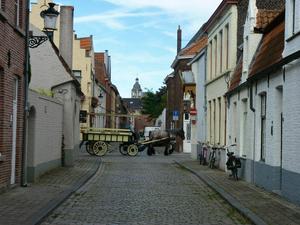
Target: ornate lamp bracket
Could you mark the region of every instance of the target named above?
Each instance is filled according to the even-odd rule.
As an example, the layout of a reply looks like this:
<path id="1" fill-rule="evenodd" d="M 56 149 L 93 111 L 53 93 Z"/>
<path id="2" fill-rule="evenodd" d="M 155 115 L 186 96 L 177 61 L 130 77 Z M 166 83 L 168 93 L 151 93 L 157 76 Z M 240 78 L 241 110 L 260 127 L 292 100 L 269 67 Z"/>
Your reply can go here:
<path id="1" fill-rule="evenodd" d="M 49 39 L 48 38 L 47 36 L 30 36 L 29 38 L 29 42 L 28 44 L 29 48 L 36 48 Z"/>

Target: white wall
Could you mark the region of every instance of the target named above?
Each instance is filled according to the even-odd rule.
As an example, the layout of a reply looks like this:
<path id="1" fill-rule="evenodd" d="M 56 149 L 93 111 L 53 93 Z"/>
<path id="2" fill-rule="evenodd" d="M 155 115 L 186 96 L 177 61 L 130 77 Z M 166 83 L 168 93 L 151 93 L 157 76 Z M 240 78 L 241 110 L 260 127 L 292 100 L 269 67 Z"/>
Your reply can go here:
<path id="1" fill-rule="evenodd" d="M 63 123 L 64 145 L 65 145 L 64 149 L 66 154 L 65 159 L 66 157 L 66 162 L 65 162 L 67 166 L 73 165 L 79 145 L 80 139 L 80 126 L 79 122 L 80 102 L 80 96 L 76 89 L 74 84 L 70 82 L 70 83 L 63 84 L 54 88 L 53 90 L 55 98 L 61 101 L 64 106 L 63 119 Z"/>
<path id="2" fill-rule="evenodd" d="M 285 83 L 283 89 L 283 96 L 284 94 L 283 102 L 284 114 L 283 112 L 284 119 L 283 146 L 283 151 L 288 152 L 287 156 L 285 153 L 283 160 L 283 165 L 284 169 L 294 172 L 300 173 L 300 162 L 299 164 L 300 157 L 299 153 L 300 139 L 300 100 L 300 78 L 299 74 L 300 68 L 300 59 L 291 63 L 286 66 L 286 70 Z"/>
<path id="3" fill-rule="evenodd" d="M 63 105 L 59 101 L 49 97 L 43 96 L 29 89 L 29 102 L 30 106 L 29 125 L 28 136 L 29 134 L 28 143 L 28 167 L 37 167 L 44 164 L 61 159 L 62 133 L 63 135 Z"/>
<path id="4" fill-rule="evenodd" d="M 297 51 L 299 51 L 300 47 L 300 35 L 294 35 L 300 32 L 300 9 L 299 11 L 300 5 L 300 0 L 296 0 L 296 11 L 295 9 L 296 14 L 295 27 L 294 34 L 292 30 L 293 22 L 292 23 L 293 14 L 292 16 L 293 11 L 292 6 L 291 4 L 292 0 L 286 0 L 285 20 L 286 21 L 285 28 L 285 38 L 287 41 L 285 44 L 284 56 L 286 56 L 291 54 Z"/>
<path id="5" fill-rule="evenodd" d="M 201 57 L 196 61 L 192 64 L 192 71 L 195 77 L 196 83 L 196 106 L 198 114 L 197 115 L 197 141 L 201 142 L 202 143 L 206 142 L 206 135 L 207 137 L 206 130 L 207 123 L 206 118 L 206 89 L 205 85 L 206 69 L 206 63 L 205 59 L 206 55 L 206 52 L 204 51 Z"/>
<path id="6" fill-rule="evenodd" d="M 43 89 L 50 90 L 52 86 L 54 86 L 67 81 L 73 80 L 73 78 L 69 75 L 59 59 L 52 46 L 52 44 L 48 41 L 45 42 L 37 48 L 31 49 L 30 50 L 31 76 L 30 88 L 34 90 Z M 31 28 L 33 31 L 33 35 L 37 35 L 41 36 L 45 34 L 32 25 Z"/>

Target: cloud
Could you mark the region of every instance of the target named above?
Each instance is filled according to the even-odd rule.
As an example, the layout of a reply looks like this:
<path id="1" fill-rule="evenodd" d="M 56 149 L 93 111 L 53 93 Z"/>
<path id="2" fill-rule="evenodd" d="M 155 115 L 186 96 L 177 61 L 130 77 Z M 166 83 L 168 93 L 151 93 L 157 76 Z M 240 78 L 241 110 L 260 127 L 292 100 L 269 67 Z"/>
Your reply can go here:
<path id="1" fill-rule="evenodd" d="M 91 22 L 95 23 L 99 23 L 103 24 L 108 27 L 114 29 L 118 29 L 120 30 L 129 28 L 124 23 L 120 22 L 120 20 L 125 18 L 150 17 L 161 15 L 161 13 L 159 12 L 135 12 L 122 9 L 118 9 L 116 10 L 108 11 L 101 14 L 96 14 L 85 16 L 76 17 L 74 20 L 75 24 L 87 23 L 91 23 Z"/>
<path id="2" fill-rule="evenodd" d="M 173 47 L 169 47 L 165 46 L 161 48 L 173 54 L 174 55 L 176 55 L 177 51 L 177 49 Z"/>
<path id="3" fill-rule="evenodd" d="M 120 8 L 125 9 L 129 11 L 136 10 L 159 10 L 164 13 L 168 15 L 167 20 L 173 20 L 173 23 L 178 23 L 185 24 L 185 27 L 183 27 L 183 37 L 187 38 L 193 35 L 208 18 L 221 2 L 221 0 L 210 0 L 209 3 L 205 0 L 190 0 L 186 1 L 182 0 L 129 0 L 103 0 Z"/>
<path id="4" fill-rule="evenodd" d="M 177 37 L 177 36 L 176 32 L 165 31 L 161 32 L 168 37 L 170 37 L 174 39 L 178 38 Z"/>
<path id="5" fill-rule="evenodd" d="M 179 0 L 171 0 L 173 1 L 167 0 L 103 0 L 117 6 L 118 6 L 129 9 L 153 8 L 157 8 L 169 13 L 174 14 L 183 14 L 187 16 L 193 15 L 193 16 L 205 13 L 205 14 L 212 10 L 216 8 L 216 6 L 222 1 L 220 0 L 210 0 L 208 5 L 207 0 L 191 0 L 187 1 Z"/>

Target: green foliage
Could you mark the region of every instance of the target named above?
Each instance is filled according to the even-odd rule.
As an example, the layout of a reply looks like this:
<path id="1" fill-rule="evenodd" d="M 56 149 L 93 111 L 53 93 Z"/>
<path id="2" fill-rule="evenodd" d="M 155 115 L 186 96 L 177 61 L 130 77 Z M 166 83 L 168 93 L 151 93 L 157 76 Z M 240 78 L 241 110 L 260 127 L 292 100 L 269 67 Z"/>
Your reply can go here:
<path id="1" fill-rule="evenodd" d="M 54 94 L 51 90 L 39 88 L 40 89 L 35 89 L 35 91 L 41 95 L 49 97 L 53 97 L 54 95 Z"/>
<path id="2" fill-rule="evenodd" d="M 154 92 L 151 90 L 147 90 L 144 94 L 144 95 L 142 99 L 142 106 L 143 108 L 142 113 L 145 114 L 149 115 L 149 117 L 153 119 L 157 118 L 161 114 L 163 110 L 166 106 L 167 97 L 166 94 L 166 86 L 162 86 L 158 91 Z"/>

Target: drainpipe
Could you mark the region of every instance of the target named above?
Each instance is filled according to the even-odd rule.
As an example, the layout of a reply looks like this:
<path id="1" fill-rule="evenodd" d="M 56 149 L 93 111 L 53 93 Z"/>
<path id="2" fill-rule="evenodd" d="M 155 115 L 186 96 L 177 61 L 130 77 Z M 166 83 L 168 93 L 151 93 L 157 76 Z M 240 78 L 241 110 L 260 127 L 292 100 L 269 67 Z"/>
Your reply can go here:
<path id="1" fill-rule="evenodd" d="M 206 90 L 207 88 L 205 84 L 206 84 L 206 78 L 207 62 L 207 47 L 205 51 L 205 57 L 204 55 L 205 59 L 204 68 L 205 73 L 204 78 L 204 96 L 205 112 L 205 120 L 204 120 L 206 124 L 204 126 L 205 129 L 204 134 L 205 135 L 204 138 L 204 142 L 207 143 L 207 129 L 206 131 L 207 125 L 207 99 Z"/>
<path id="2" fill-rule="evenodd" d="M 28 115 L 29 111 L 28 104 L 28 91 L 29 83 L 28 85 L 29 79 L 29 50 L 29 45 L 28 47 L 29 39 L 29 24 L 30 2 L 31 1 L 27 0 L 26 11 L 26 23 L 25 34 L 25 56 L 24 67 L 25 65 L 24 72 L 24 76 L 25 80 L 24 85 L 24 108 L 23 129 L 23 142 L 22 159 L 22 163 L 21 182 L 21 186 L 23 187 L 27 187 L 27 142 L 28 134 L 27 136 L 28 126 Z"/>
<path id="3" fill-rule="evenodd" d="M 254 114 L 254 122 L 253 139 L 253 153 L 252 158 L 253 156 L 252 163 L 252 183 L 255 183 L 255 179 L 254 181 L 255 175 L 254 177 L 255 169 L 255 149 L 256 149 L 255 145 L 256 141 L 255 143 L 256 137 L 255 139 L 256 131 L 256 111 L 253 105 L 253 83 L 251 83 L 250 86 L 250 108 L 251 110 Z"/>

